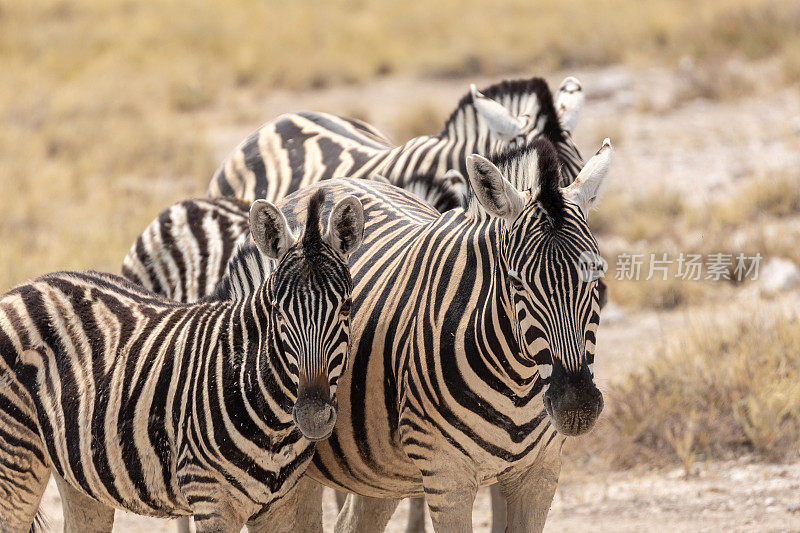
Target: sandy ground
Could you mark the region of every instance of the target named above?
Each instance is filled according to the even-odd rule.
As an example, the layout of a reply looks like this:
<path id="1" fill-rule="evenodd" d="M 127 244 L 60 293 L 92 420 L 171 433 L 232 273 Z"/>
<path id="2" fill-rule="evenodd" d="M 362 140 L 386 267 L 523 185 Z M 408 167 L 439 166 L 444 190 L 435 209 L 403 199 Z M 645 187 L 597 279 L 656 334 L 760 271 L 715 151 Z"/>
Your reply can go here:
<path id="1" fill-rule="evenodd" d="M 635 72 L 619 68 L 553 74 L 547 78 L 553 86 L 567 75 L 578 75 L 588 96 L 576 132 L 577 143 L 587 155 L 608 135 L 616 147 L 608 194 L 628 189 L 661 187 L 675 189 L 697 202 L 733 191 L 742 176 L 793 168 L 800 166 L 800 94 L 781 88 L 734 100 L 707 100 L 692 97 L 697 73 L 686 65 L 676 70 L 655 69 Z M 545 531 L 783 531 L 800 531 L 800 464 L 777 465 L 742 462 L 700 464 L 687 479 L 681 471 L 579 472 L 566 465 Z M 224 106 L 258 107 L 262 113 L 252 118 L 221 116 L 218 112 L 208 111 L 209 145 L 219 159 L 262 122 L 288 110 L 307 109 L 353 114 L 355 110 L 392 135 L 391 123 L 398 120 L 404 106 L 434 105 L 449 109 L 472 83 L 487 84 L 495 80 L 479 79 L 420 80 L 409 78 L 385 78 L 365 85 L 295 93 L 279 92 L 268 95 L 241 95 Z M 630 370 L 652 354 L 654 347 L 701 317 L 724 316 L 742 300 L 661 313 L 641 312 L 632 317 L 615 311 L 599 329 L 596 375 L 601 388 L 622 371 Z M 145 519 L 117 512 L 116 531 L 150 532 L 175 531 L 175 522 Z M 491 516 L 487 491 L 481 491 L 476 501 L 472 520 L 477 531 L 487 531 Z M 52 482 L 43 500 L 53 531 L 61 530 L 60 499 Z M 775 299 L 756 304 L 793 313 L 800 308 L 798 291 Z M 408 508 L 405 501 L 395 515 L 387 531 L 403 532 Z M 336 514 L 331 493 L 326 495 L 326 530 L 330 529 Z M 742 293 L 736 300 L 752 297 Z"/>
<path id="2" fill-rule="evenodd" d="M 581 532 L 585 531 L 636 532 L 647 530 L 654 532 L 682 531 L 687 532 L 739 531 L 781 532 L 800 531 L 800 462 L 789 466 L 741 462 L 702 464 L 687 479 L 682 470 L 654 472 L 621 472 L 565 475 L 556 494 L 546 527 L 545 532 Z M 128 513 L 117 512 L 115 530 L 124 532 L 149 533 L 177 531 L 175 522 L 137 517 Z M 473 525 L 476 532 L 488 532 L 491 518 L 488 490 L 482 490 L 477 497 L 473 514 Z M 52 531 L 61 531 L 60 502 L 55 486 L 51 483 L 45 498 Z M 408 509 L 408 501 L 401 504 L 386 531 L 392 533 L 404 533 Z M 331 531 L 335 519 L 335 503 L 331 492 L 327 492 L 325 500 L 325 531 Z M 433 531 L 428 517 L 427 531 Z"/>

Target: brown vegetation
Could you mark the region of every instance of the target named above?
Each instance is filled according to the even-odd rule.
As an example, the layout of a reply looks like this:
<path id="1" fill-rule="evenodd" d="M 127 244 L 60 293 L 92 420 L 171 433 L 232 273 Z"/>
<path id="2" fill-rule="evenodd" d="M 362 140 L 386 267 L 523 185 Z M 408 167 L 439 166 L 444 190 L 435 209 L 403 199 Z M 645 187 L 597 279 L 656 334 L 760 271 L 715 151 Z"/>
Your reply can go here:
<path id="1" fill-rule="evenodd" d="M 800 324 L 795 317 L 783 317 L 751 311 L 736 321 L 698 321 L 693 330 L 660 346 L 651 360 L 619 382 L 612 384 L 605 392 L 607 405 L 597 429 L 570 451 L 573 455 L 584 460 L 607 461 L 611 467 L 630 467 L 644 464 L 654 466 L 680 463 L 688 472 L 695 461 L 728 458 L 744 454 L 753 454 L 771 460 L 793 458 L 800 452 Z"/>

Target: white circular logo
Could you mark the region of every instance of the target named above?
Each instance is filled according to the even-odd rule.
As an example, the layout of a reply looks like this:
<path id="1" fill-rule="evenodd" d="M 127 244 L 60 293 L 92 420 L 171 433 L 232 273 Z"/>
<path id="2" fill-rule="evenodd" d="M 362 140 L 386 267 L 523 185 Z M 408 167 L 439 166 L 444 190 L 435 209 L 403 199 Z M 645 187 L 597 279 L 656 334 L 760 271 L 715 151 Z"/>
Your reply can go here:
<path id="1" fill-rule="evenodd" d="M 581 279 L 586 282 L 594 281 L 604 276 L 607 268 L 607 262 L 597 253 L 590 251 L 585 251 L 581 253 L 578 262 Z"/>

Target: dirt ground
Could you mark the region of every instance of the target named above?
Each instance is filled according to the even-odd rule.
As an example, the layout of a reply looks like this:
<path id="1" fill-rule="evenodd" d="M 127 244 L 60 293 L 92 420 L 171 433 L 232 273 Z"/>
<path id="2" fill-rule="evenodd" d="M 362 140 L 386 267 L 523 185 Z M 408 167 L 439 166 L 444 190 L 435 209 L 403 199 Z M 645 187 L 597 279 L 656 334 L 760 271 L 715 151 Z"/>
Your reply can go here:
<path id="1" fill-rule="evenodd" d="M 591 154 L 607 135 L 616 146 L 608 194 L 628 188 L 664 187 L 680 191 L 696 201 L 734 192 L 739 178 L 757 169 L 778 170 L 800 166 L 797 138 L 800 134 L 800 93 L 783 88 L 733 100 L 696 98 L 697 74 L 689 64 L 673 70 L 655 69 L 636 71 L 617 67 L 598 70 L 558 73 L 547 77 L 553 86 L 567 75 L 577 75 L 583 83 L 588 98 L 577 127 L 576 141 L 585 154 Z M 800 463 L 780 465 L 743 461 L 699 464 L 688 478 L 680 471 L 577 471 L 566 464 L 545 531 L 763 531 L 800 531 Z M 306 109 L 352 114 L 356 108 L 374 124 L 390 133 L 404 106 L 425 104 L 449 109 L 472 83 L 491 83 L 488 79 L 424 80 L 388 77 L 365 85 L 295 93 L 279 92 L 268 95 L 249 95 L 264 113 L 248 122 L 207 111 L 209 144 L 219 160 L 260 123 L 287 111 Z M 596 377 L 601 388 L 622 371 L 629 370 L 651 355 L 653 347 L 700 317 L 725 314 L 738 305 L 769 306 L 795 313 L 800 299 L 796 291 L 776 299 L 753 302 L 753 295 L 743 294 L 736 301 L 663 312 L 643 312 L 631 317 L 616 309 L 605 318 L 598 335 Z M 118 511 L 116 531 L 148 532 L 175 531 L 175 523 L 144 519 Z M 473 521 L 476 531 L 487 531 L 490 519 L 488 492 L 482 490 L 475 503 Z M 61 530 L 60 500 L 52 482 L 43 500 L 53 531 Z M 408 503 L 403 502 L 387 531 L 403 532 Z M 330 530 L 336 513 L 331 493 L 326 495 L 326 530 Z M 769 68 L 744 65 L 739 68 Z"/>

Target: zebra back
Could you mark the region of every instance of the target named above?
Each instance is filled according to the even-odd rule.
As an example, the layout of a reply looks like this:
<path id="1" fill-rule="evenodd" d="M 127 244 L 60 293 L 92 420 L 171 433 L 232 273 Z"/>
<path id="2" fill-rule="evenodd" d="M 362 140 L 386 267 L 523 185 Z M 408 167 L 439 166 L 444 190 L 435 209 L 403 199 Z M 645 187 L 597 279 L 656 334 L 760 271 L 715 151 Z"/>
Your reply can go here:
<path id="1" fill-rule="evenodd" d="M 342 176 L 367 178 L 374 174 L 382 174 L 394 185 L 410 188 L 433 205 L 450 207 L 453 186 L 461 197 L 460 206 L 466 205 L 470 193 L 466 183 L 466 157 L 474 153 L 488 155 L 507 146 L 492 133 L 488 124 L 476 109 L 472 94 L 467 93 L 459 102 L 439 134 L 417 137 L 395 148 L 375 129 L 361 122 L 324 113 L 304 112 L 286 114 L 264 125 L 242 142 L 225 160 L 212 178 L 208 191 L 210 197 L 225 196 L 236 197 L 249 201 L 259 198 L 275 201 L 303 187 L 322 180 Z M 547 83 L 540 78 L 500 82 L 483 90 L 484 95 L 493 99 L 513 115 L 526 116 L 528 125 L 518 141 L 523 145 L 540 136 L 557 146 L 564 171 L 565 184 L 573 180 L 582 166 L 582 160 L 568 130 L 563 127 Z M 448 170 L 456 171 L 461 177 L 454 181 Z"/>
<path id="2" fill-rule="evenodd" d="M 235 249 L 245 242 L 249 234 L 249 213 L 250 205 L 233 198 L 186 200 L 173 205 L 159 214 L 137 238 L 123 261 L 122 276 L 154 292 L 180 302 L 194 302 L 212 293 L 220 280 Z"/>

